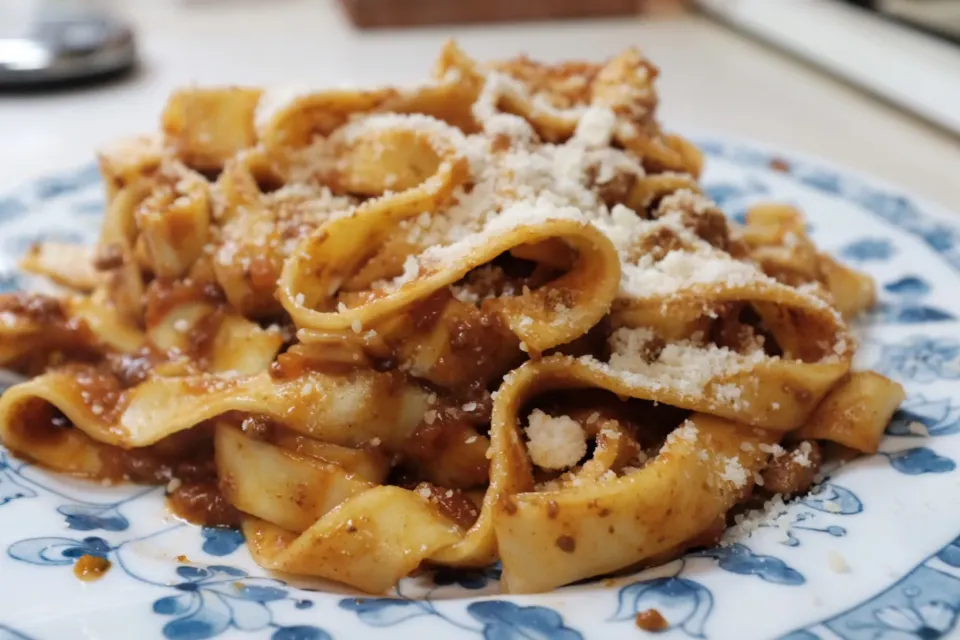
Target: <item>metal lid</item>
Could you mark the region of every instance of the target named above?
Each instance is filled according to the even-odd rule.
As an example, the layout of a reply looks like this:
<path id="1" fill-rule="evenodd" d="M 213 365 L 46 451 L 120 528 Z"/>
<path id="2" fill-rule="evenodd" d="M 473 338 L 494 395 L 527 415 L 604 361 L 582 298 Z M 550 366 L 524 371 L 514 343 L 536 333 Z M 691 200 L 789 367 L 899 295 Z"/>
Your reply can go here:
<path id="1" fill-rule="evenodd" d="M 11 37 L 0 37 L 0 85 L 20 85 L 82 79 L 121 71 L 134 65 L 136 61 L 135 37 L 130 27 L 110 15 L 100 12 L 54 13 L 40 18 L 31 27 L 28 34 Z"/>

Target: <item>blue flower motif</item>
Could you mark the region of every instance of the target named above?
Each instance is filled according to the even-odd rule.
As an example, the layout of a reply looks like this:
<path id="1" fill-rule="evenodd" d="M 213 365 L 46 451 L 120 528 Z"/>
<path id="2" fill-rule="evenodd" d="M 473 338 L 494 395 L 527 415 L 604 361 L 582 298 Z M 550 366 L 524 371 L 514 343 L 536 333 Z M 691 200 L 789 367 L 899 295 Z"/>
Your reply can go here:
<path id="1" fill-rule="evenodd" d="M 792 586 L 804 584 L 805 580 L 802 574 L 790 567 L 781 560 L 772 556 L 758 555 L 742 544 L 736 543 L 729 546 L 715 548 L 697 552 L 692 556 L 713 558 L 717 560 L 720 568 L 727 571 L 741 575 L 755 575 L 767 582 Z"/>
<path id="2" fill-rule="evenodd" d="M 8 555 L 15 559 L 37 565 L 71 565 L 81 556 L 88 555 L 106 558 L 113 549 L 104 539 L 97 537 L 87 537 L 80 540 L 57 537 L 45 537 L 23 540 L 15 543 L 8 548 Z"/>
<path id="3" fill-rule="evenodd" d="M 706 194 L 734 221 L 742 225 L 746 224 L 746 206 L 749 199 L 769 193 L 769 188 L 756 179 L 751 179 L 745 183 L 716 183 L 709 185 L 705 188 Z"/>
<path id="4" fill-rule="evenodd" d="M 958 537 L 940 551 L 937 555 L 938 559 L 951 566 L 960 568 L 960 537 Z"/>
<path id="5" fill-rule="evenodd" d="M 880 322 L 898 324 L 918 324 L 956 319 L 953 314 L 942 309 L 928 305 L 916 305 L 910 304 L 901 306 L 888 304 L 881 304 L 878 308 L 871 312 L 871 317 Z"/>
<path id="6" fill-rule="evenodd" d="M 917 221 L 920 217 L 914 206 L 907 198 L 878 191 L 872 190 L 862 195 L 859 199 L 860 204 L 885 220 L 898 226 L 902 226 Z"/>
<path id="7" fill-rule="evenodd" d="M 840 254 L 847 259 L 859 261 L 863 262 L 868 261 L 884 261 L 889 259 L 893 256 L 895 251 L 894 247 L 890 241 L 886 239 L 872 238 L 865 238 L 846 245 L 840 249 Z"/>
<path id="8" fill-rule="evenodd" d="M 264 578 L 249 578 L 244 570 L 222 565 L 214 565 L 207 567 L 179 566 L 175 572 L 186 581 L 173 585 L 181 594 L 157 599 L 153 605 L 153 612 L 176 617 L 162 628 L 164 636 L 170 640 L 202 640 L 219 635 L 231 626 L 242 631 L 253 631 L 267 628 L 272 622 L 272 614 L 266 604 L 275 601 L 287 599 L 287 590 L 275 587 L 281 582 Z"/>
<path id="9" fill-rule="evenodd" d="M 37 494 L 35 490 L 23 484 L 16 471 L 9 466 L 7 455 L 0 451 L 0 506 L 17 499 L 36 497 Z M 0 393 L 4 388 L 0 386 Z"/>
<path id="10" fill-rule="evenodd" d="M 814 486 L 809 495 L 799 500 L 803 504 L 818 511 L 837 515 L 853 515 L 863 511 L 863 504 L 851 490 L 833 483 L 828 482 Z"/>
<path id="11" fill-rule="evenodd" d="M 360 620 L 369 625 L 377 627 L 385 627 L 392 626 L 414 617 L 435 614 L 429 604 L 418 601 L 396 598 L 344 598 L 339 603 L 339 608 L 346 610 L 354 611 Z"/>
<path id="12" fill-rule="evenodd" d="M 888 283 L 884 285 L 884 289 L 891 294 L 907 298 L 914 298 L 924 296 L 930 292 L 930 287 L 928 283 L 920 277 L 911 275 L 903 277 L 899 279 Z"/>
<path id="13" fill-rule="evenodd" d="M 313 626 L 304 625 L 281 627 L 271 635 L 271 640 L 332 640 L 330 635 L 321 629 Z"/>
<path id="14" fill-rule="evenodd" d="M 0 624 L 0 640 L 30 640 L 29 636 L 26 635 L 6 625 Z"/>
<path id="15" fill-rule="evenodd" d="M 690 637 L 704 638 L 704 627 L 713 607 L 713 598 L 711 592 L 704 586 L 690 579 L 675 577 L 664 577 L 636 582 L 622 588 L 619 593 L 617 609 L 612 619 L 616 621 L 633 620 L 638 613 L 655 608 L 668 622 L 671 628 L 679 628 Z"/>
<path id="16" fill-rule="evenodd" d="M 840 193 L 841 189 L 841 177 L 835 172 L 818 169 L 805 171 L 799 178 L 802 183 L 827 193 L 836 194 Z"/>
<path id="17" fill-rule="evenodd" d="M 242 532 L 238 529 L 219 527 L 202 527 L 201 534 L 204 540 L 202 547 L 203 551 L 211 555 L 221 557 L 231 554 L 244 544 L 244 537 Z"/>
<path id="18" fill-rule="evenodd" d="M 123 531 L 129 528 L 129 522 L 117 509 L 117 504 L 96 505 L 88 504 L 70 504 L 58 507 L 57 511 L 66 517 L 67 526 L 71 529 L 82 531 L 104 530 L 114 532 Z"/>
<path id="19" fill-rule="evenodd" d="M 957 231 L 954 227 L 936 223 L 924 228 L 923 236 L 931 248 L 940 253 L 947 253 L 957 246 L 958 242 L 958 235 Z"/>
<path id="20" fill-rule="evenodd" d="M 0 199 L 0 221 L 11 220 L 27 213 L 28 207 L 24 201 L 15 197 L 5 197 Z"/>
<path id="21" fill-rule="evenodd" d="M 91 164 L 72 172 L 41 179 L 35 183 L 37 197 L 41 200 L 46 200 L 77 191 L 82 188 L 96 183 L 101 179 L 99 171 L 96 165 Z"/>
<path id="22" fill-rule="evenodd" d="M 930 338 L 923 336 L 914 336 L 899 344 L 884 345 L 879 362 L 876 367 L 879 372 L 889 376 L 924 383 L 928 383 L 940 379 L 960 379 L 960 342 L 947 338 Z"/>
<path id="23" fill-rule="evenodd" d="M 762 183 L 754 179 L 750 179 L 747 183 L 715 183 L 707 186 L 705 190 L 709 198 L 715 202 L 721 207 L 725 207 L 734 201 L 742 200 L 749 197 L 760 195 L 765 195 L 769 193 L 769 188 Z"/>
<path id="24" fill-rule="evenodd" d="M 873 638 L 884 639 L 915 638 L 921 640 L 932 640 L 943 637 L 956 626 L 958 615 L 957 606 L 941 601 L 931 601 L 922 605 L 916 606 L 912 603 L 908 605 L 883 607 L 874 612 L 874 617 L 884 629 Z"/>
<path id="25" fill-rule="evenodd" d="M 440 586 L 458 585 L 464 589 L 477 590 L 486 587 L 489 581 L 499 581 L 501 574 L 501 569 L 499 565 L 492 565 L 482 569 L 458 569 L 446 567 L 437 568 L 434 572 L 432 577 L 435 585 Z"/>
<path id="26" fill-rule="evenodd" d="M 890 461 L 891 465 L 898 471 L 907 475 L 918 475 L 930 473 L 947 473 L 952 471 L 957 467 L 953 460 L 937 454 L 929 448 L 923 447 L 917 447 L 896 452 L 883 453 Z"/>
<path id="27" fill-rule="evenodd" d="M 930 436 L 943 436 L 952 435 L 960 432 L 960 405 L 953 404 L 950 399 L 928 400 L 921 394 L 909 395 L 894 416 L 886 431 L 887 434 L 902 436 L 917 435 L 911 431 L 910 424 L 919 423 L 923 425 Z"/>
<path id="28" fill-rule="evenodd" d="M 798 630 L 781 637 L 779 640 L 821 640 L 820 636 L 805 630 Z"/>
<path id="29" fill-rule="evenodd" d="M 99 215 L 103 213 L 106 206 L 105 200 L 100 199 L 80 202 L 73 205 L 73 211 L 82 215 Z"/>
<path id="30" fill-rule="evenodd" d="M 583 636 L 577 631 L 566 626 L 561 615 L 549 608 L 538 606 L 529 606 L 523 607 L 507 601 L 490 600 L 471 603 L 467 608 L 467 612 L 475 619 L 484 624 L 483 635 L 486 640 L 520 640 L 530 638 L 548 638 L 552 640 L 582 640 Z"/>
<path id="31" fill-rule="evenodd" d="M 843 537 L 847 535 L 847 530 L 841 526 L 833 525 L 829 525 L 825 527 L 820 527 L 804 524 L 807 521 L 816 518 L 815 514 L 807 512 L 797 514 L 786 533 L 786 539 L 780 542 L 786 546 L 795 547 L 800 545 L 800 541 L 797 536 L 797 532 L 806 532 L 825 533 L 833 537 Z M 831 515 L 850 515 L 848 514 L 838 514 L 831 511 Z M 771 527 L 776 525 L 769 524 L 764 526 Z"/>

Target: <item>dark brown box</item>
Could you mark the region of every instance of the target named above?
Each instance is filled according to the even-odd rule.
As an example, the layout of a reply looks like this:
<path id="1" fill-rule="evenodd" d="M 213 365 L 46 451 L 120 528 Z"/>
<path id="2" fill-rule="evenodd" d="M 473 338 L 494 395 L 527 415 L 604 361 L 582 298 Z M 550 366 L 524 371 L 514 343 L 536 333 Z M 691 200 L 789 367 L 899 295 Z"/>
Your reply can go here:
<path id="1" fill-rule="evenodd" d="M 538 20 L 553 19 L 636 15 L 649 0 L 338 0 L 355 26 L 362 28 L 403 27 L 430 25 Z"/>

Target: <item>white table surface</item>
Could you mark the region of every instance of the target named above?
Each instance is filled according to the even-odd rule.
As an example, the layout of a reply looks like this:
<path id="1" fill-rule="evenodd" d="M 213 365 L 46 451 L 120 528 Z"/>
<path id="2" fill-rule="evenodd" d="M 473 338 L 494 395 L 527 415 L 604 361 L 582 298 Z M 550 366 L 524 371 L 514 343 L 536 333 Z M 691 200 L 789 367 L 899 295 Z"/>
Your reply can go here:
<path id="1" fill-rule="evenodd" d="M 747 137 L 789 150 L 817 155 L 896 183 L 960 212 L 960 142 L 698 15 L 666 19 L 565 22 L 518 25 L 361 32 L 351 28 L 332 0 L 221 0 L 203 3 L 180 0 L 139 0 L 123 4 L 138 11 L 131 17 L 138 26 L 144 64 L 136 78 L 107 86 L 52 94 L 0 95 L 0 191 L 38 175 L 88 161 L 97 147 L 119 136 L 156 129 L 159 113 L 171 88 L 190 83 L 306 84 L 317 86 L 414 82 L 425 77 L 442 42 L 453 35 L 470 54 L 480 58 L 509 56 L 523 52 L 547 60 L 606 57 L 625 47 L 638 44 L 661 69 L 661 116 L 668 127 Z"/>

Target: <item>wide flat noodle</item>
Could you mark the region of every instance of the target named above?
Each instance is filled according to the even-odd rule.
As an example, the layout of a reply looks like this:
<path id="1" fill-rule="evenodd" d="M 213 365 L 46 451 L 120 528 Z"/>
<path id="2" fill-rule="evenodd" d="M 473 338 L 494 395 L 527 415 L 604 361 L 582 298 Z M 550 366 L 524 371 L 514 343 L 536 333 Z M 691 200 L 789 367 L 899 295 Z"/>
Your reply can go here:
<path id="1" fill-rule="evenodd" d="M 419 423 L 428 407 L 427 393 L 392 374 L 371 372 L 364 375 L 334 376 L 312 371 L 292 380 L 276 380 L 267 373 L 227 378 L 211 374 L 152 378 L 115 397 L 115 404 L 106 405 L 85 401 L 84 396 L 90 386 L 104 383 L 95 372 L 73 370 L 47 373 L 10 388 L 0 399 L 0 433 L 7 442 L 10 428 L 24 403 L 39 398 L 53 405 L 79 429 L 98 441 L 126 448 L 149 446 L 164 438 L 231 411 L 238 411 L 272 418 L 305 435 L 343 446 L 356 446 L 376 438 L 389 445 L 401 443 Z"/>
<path id="2" fill-rule="evenodd" d="M 400 578 L 408 574 L 433 552 L 456 541 L 461 536 L 458 527 L 438 514 L 424 499 L 412 492 L 395 487 L 380 486 L 348 499 L 300 535 L 283 530 L 271 523 L 251 517 L 244 521 L 243 531 L 255 560 L 268 569 L 327 578 L 349 584 L 368 592 L 381 593 L 393 586 Z"/>

